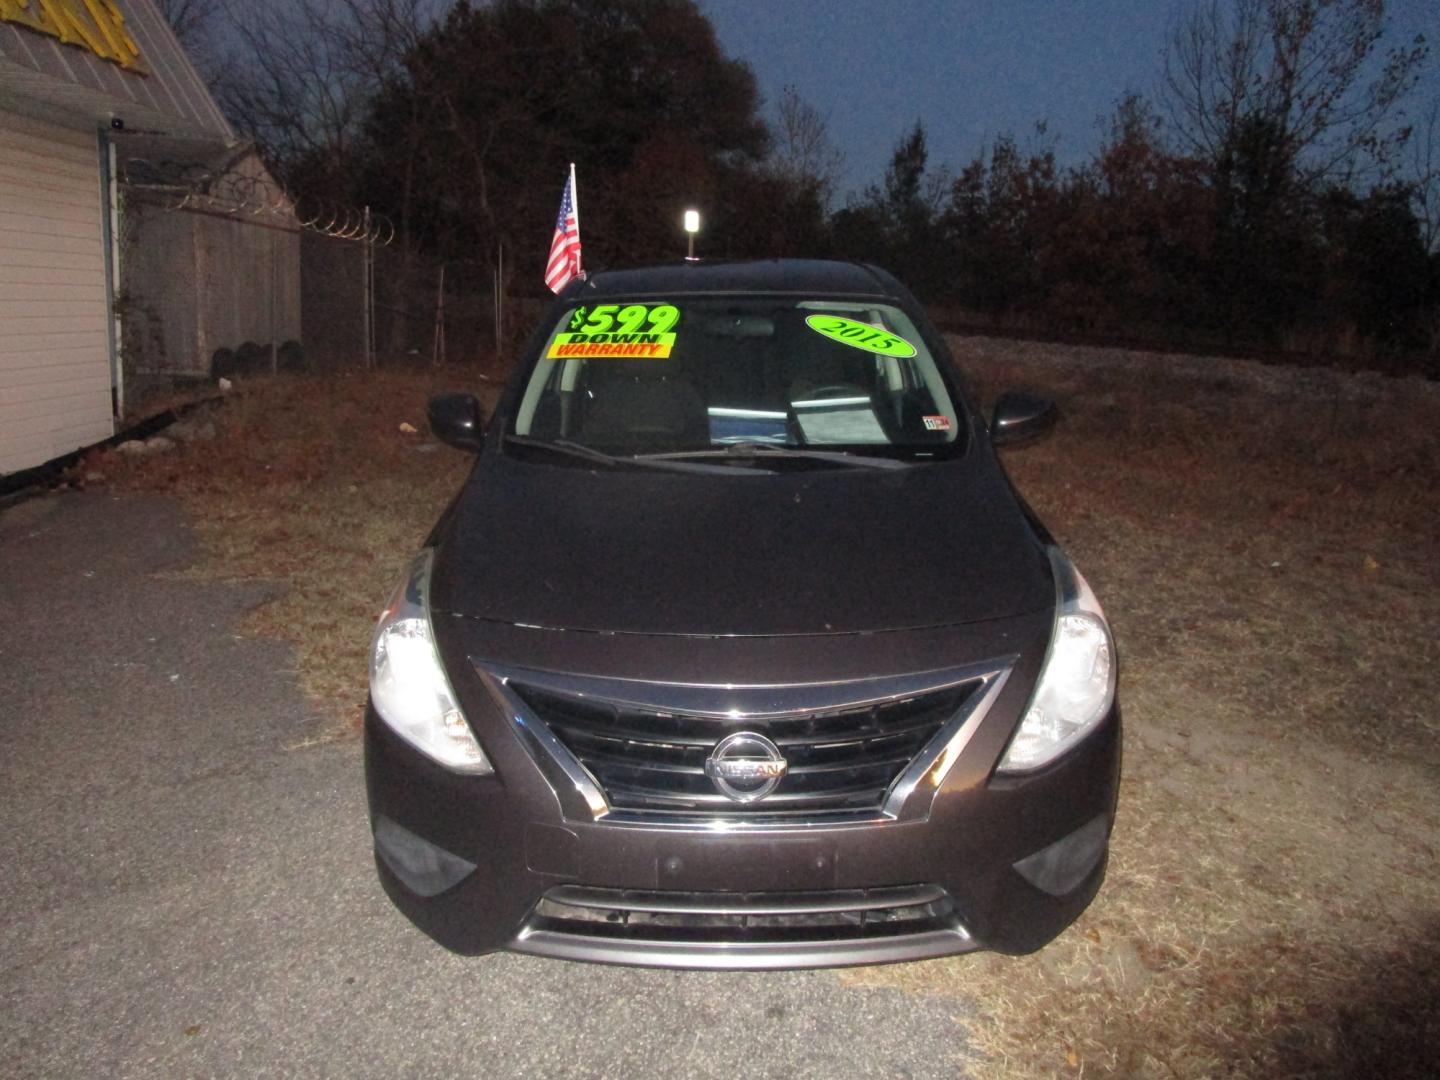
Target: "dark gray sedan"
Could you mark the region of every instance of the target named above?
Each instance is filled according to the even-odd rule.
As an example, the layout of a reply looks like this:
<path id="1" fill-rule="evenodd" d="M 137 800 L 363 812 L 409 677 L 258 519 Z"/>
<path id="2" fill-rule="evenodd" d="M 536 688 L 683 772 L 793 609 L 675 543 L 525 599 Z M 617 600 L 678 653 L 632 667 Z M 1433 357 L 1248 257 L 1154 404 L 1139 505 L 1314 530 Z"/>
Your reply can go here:
<path id="1" fill-rule="evenodd" d="M 1011 488 L 992 446 L 1042 434 L 1054 416 L 1045 401 L 1005 394 L 988 426 L 963 394 L 942 340 L 904 286 L 873 266 L 782 260 L 602 273 L 571 283 L 548 313 L 489 425 L 469 394 L 433 400 L 430 423 L 441 439 L 477 453 L 473 472 L 399 585 L 374 634 L 365 758 L 378 876 L 397 907 L 441 944 L 466 954 L 505 949 L 573 959 L 683 967 L 764 968 L 891 962 L 976 950 L 1031 951 L 1051 940 L 1089 904 L 1102 881 L 1119 780 L 1120 737 L 1114 640 L 1091 588 Z"/>

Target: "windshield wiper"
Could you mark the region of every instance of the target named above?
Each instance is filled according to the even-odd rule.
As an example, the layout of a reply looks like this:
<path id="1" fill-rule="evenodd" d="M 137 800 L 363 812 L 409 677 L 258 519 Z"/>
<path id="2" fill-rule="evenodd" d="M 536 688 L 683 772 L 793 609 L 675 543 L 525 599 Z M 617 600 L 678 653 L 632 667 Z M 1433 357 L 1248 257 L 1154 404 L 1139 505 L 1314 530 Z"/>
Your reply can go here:
<path id="1" fill-rule="evenodd" d="M 849 451 L 826 451 L 760 442 L 737 442 L 710 449 L 636 455 L 637 460 L 649 461 L 680 460 L 697 458 L 786 459 L 804 459 L 854 467 L 882 469 L 901 469 L 909 467 L 909 463 L 898 459 L 857 454 Z"/>
<path id="2" fill-rule="evenodd" d="M 511 434 L 505 436 L 505 442 L 551 451 L 555 453 L 609 466 L 626 466 L 695 473 L 720 473 L 733 475 L 735 470 L 724 466 L 670 459 L 691 456 L 686 454 L 626 455 L 614 455 L 564 439 L 549 440 Z"/>
<path id="3" fill-rule="evenodd" d="M 626 464 L 628 460 L 564 439 L 548 440 L 519 435 L 509 434 L 504 437 L 504 442 L 548 450 L 564 455 L 612 466 Z"/>

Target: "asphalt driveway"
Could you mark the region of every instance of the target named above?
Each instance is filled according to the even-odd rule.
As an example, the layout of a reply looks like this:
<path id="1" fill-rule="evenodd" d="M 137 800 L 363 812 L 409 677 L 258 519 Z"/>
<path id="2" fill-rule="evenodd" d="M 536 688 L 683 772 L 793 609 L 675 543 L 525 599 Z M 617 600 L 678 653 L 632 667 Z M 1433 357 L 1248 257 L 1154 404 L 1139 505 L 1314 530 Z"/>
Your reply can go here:
<path id="1" fill-rule="evenodd" d="M 305 745 L 319 727 L 294 685 L 285 645 L 237 636 L 238 618 L 268 595 L 265 586 L 200 584 L 174 576 L 197 556 L 178 505 L 162 499 L 72 493 L 29 500 L 0 511 L 0 1060 L 9 1076 L 447 1075 L 631 1077 L 842 1076 L 926 1077 L 963 1075 L 968 1055 L 957 1000 L 843 986 L 834 973 L 728 974 L 617 969 L 506 955 L 465 960 L 442 951 L 391 910 L 372 873 L 358 742 Z"/>

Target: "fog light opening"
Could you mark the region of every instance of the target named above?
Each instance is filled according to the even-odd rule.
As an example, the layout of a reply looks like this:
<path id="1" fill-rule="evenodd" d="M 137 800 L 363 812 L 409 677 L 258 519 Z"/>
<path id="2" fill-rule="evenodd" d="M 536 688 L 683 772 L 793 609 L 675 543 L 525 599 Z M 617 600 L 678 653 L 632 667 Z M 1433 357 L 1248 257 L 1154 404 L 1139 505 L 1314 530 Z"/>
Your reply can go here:
<path id="1" fill-rule="evenodd" d="M 374 840 L 376 851 L 387 866 L 409 890 L 423 897 L 432 897 L 451 888 L 476 869 L 476 865 L 427 841 L 385 816 L 379 815 L 375 819 Z"/>
<path id="2" fill-rule="evenodd" d="M 1013 868 L 1029 883 L 1050 895 L 1058 897 L 1073 891 L 1089 876 L 1104 854 L 1108 840 L 1109 814 L 1101 814 L 1061 839 L 1015 863 Z"/>

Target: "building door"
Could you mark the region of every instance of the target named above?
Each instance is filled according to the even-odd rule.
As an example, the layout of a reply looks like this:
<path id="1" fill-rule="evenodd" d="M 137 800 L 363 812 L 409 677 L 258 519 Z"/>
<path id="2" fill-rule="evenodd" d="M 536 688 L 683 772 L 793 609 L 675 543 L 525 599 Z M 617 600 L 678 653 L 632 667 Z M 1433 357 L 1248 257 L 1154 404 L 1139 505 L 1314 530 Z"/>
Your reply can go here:
<path id="1" fill-rule="evenodd" d="M 72 130 L 0 110 L 0 475 L 35 466 L 110 436 L 113 432 L 109 305 L 103 225 L 105 209 L 97 135 L 94 130 Z"/>

